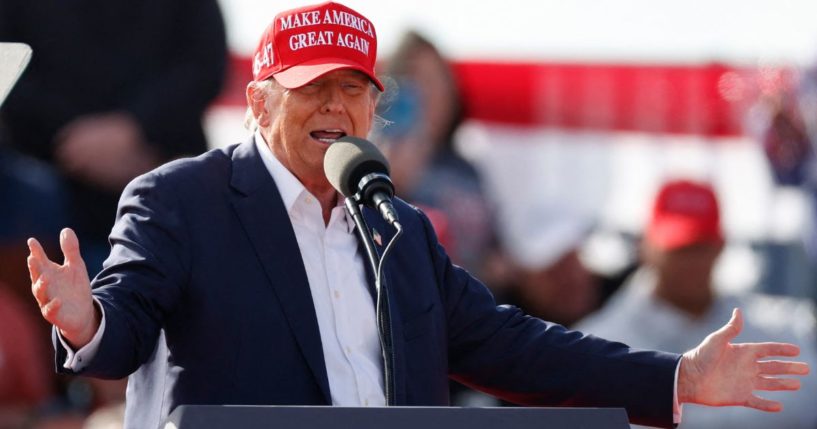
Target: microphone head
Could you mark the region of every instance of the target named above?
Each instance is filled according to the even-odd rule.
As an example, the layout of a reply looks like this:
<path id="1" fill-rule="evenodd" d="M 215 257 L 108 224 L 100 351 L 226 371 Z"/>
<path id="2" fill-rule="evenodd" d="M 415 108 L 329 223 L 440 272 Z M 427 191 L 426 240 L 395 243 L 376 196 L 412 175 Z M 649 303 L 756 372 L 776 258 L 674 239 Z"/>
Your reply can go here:
<path id="1" fill-rule="evenodd" d="M 375 173 L 389 174 L 389 165 L 386 159 L 373 143 L 361 138 L 350 136 L 345 136 L 330 145 L 325 155 L 324 162 L 325 175 L 334 188 L 340 192 L 344 197 L 350 197 L 358 192 L 358 186 L 362 178 L 368 174 Z"/>

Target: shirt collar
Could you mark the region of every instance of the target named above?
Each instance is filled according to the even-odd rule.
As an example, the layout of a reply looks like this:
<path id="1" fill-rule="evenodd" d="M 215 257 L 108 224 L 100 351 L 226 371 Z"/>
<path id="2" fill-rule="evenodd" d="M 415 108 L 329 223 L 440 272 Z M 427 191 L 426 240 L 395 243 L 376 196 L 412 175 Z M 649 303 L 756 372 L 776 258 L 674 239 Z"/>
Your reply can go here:
<path id="1" fill-rule="evenodd" d="M 291 214 L 293 208 L 301 194 L 310 192 L 303 185 L 273 154 L 259 130 L 256 130 L 254 134 L 254 142 L 264 165 L 272 177 L 279 191 L 288 214 Z M 344 208 L 344 215 L 348 228 L 349 233 L 354 230 L 355 224 Z M 343 197 L 338 194 L 338 206 L 343 206 Z"/>
<path id="2" fill-rule="evenodd" d="M 273 155 L 260 132 L 256 130 L 254 137 L 256 147 L 261 157 L 263 163 L 271 175 L 278 189 L 288 213 L 290 213 L 298 197 L 306 190 L 302 183 Z"/>

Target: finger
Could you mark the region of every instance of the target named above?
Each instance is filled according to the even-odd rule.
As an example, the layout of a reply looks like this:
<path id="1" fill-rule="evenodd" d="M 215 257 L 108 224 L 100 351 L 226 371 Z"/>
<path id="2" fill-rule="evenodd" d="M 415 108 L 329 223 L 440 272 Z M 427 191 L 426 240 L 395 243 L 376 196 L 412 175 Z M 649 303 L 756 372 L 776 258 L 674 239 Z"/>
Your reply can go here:
<path id="1" fill-rule="evenodd" d="M 759 377 L 755 383 L 755 390 L 775 391 L 792 390 L 798 390 L 800 387 L 800 380 L 796 379 L 763 377 Z"/>
<path id="2" fill-rule="evenodd" d="M 46 320 L 50 323 L 58 327 L 57 318 L 58 312 L 62 304 L 60 298 L 55 298 L 44 305 L 40 307 L 41 313 Z"/>
<path id="3" fill-rule="evenodd" d="M 719 340 L 728 342 L 735 338 L 741 332 L 743 325 L 743 319 L 741 311 L 737 308 L 735 308 L 728 323 L 713 333 L 712 335 Z"/>
<path id="4" fill-rule="evenodd" d="M 26 260 L 30 276 L 30 280 L 33 285 L 40 276 L 42 272 L 40 265 L 39 259 L 34 256 L 30 254 L 29 255 Z"/>
<path id="5" fill-rule="evenodd" d="M 759 363 L 760 371 L 762 375 L 804 375 L 808 374 L 810 370 L 808 364 L 801 362 L 777 361 L 763 361 Z"/>
<path id="6" fill-rule="evenodd" d="M 752 408 L 763 411 L 772 412 L 778 412 L 782 410 L 782 403 L 765 399 L 753 395 L 750 396 L 745 405 L 747 407 Z"/>
<path id="7" fill-rule="evenodd" d="M 32 282 L 36 280 L 42 273 L 48 269 L 50 264 L 53 264 L 46 254 L 38 240 L 34 238 L 30 238 L 27 242 L 29 248 L 30 254 L 27 260 L 28 265 Z"/>
<path id="8" fill-rule="evenodd" d="M 49 302 L 50 298 L 49 285 L 47 280 L 43 278 L 39 278 L 36 282 L 32 284 L 32 293 L 40 306 L 42 306 Z"/>
<path id="9" fill-rule="evenodd" d="M 77 236 L 71 228 L 64 228 L 60 234 L 60 246 L 64 255 L 64 263 L 69 266 L 73 265 L 79 267 L 85 267 L 80 253 L 79 244 Z"/>
<path id="10" fill-rule="evenodd" d="M 759 358 L 762 358 L 772 356 L 779 356 L 794 357 L 800 355 L 800 349 L 797 345 L 786 343 L 780 343 L 768 342 L 766 343 L 748 343 L 744 346 L 751 348 L 753 353 Z"/>

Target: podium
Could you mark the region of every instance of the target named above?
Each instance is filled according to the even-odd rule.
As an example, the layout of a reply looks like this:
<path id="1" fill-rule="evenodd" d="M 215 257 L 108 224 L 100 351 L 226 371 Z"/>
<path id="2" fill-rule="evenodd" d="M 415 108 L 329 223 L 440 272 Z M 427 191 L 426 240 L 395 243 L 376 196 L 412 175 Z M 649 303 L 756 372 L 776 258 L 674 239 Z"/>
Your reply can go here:
<path id="1" fill-rule="evenodd" d="M 251 406 L 181 405 L 171 413 L 162 429 L 186 429 L 197 428 L 220 429 L 321 429 L 326 428 L 387 429 L 504 429 L 527 428 L 565 429 L 630 429 L 625 410 L 620 408 L 465 408 L 439 407 L 399 407 L 367 408 L 316 406 Z"/>

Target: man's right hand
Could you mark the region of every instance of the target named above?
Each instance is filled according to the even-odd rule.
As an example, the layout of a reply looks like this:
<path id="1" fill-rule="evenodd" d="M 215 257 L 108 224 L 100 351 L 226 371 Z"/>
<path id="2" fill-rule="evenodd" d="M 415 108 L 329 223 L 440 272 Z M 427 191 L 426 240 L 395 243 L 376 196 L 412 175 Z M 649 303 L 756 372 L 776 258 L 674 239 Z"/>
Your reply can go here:
<path id="1" fill-rule="evenodd" d="M 731 319 L 725 326 L 711 334 L 696 348 L 685 353 L 682 358 L 679 371 L 677 388 L 678 402 L 713 406 L 742 406 L 769 412 L 777 412 L 782 410 L 782 404 L 777 401 L 768 400 L 755 395 L 759 391 L 791 391 L 800 389 L 800 380 L 788 377 L 796 375 L 802 376 L 808 374 L 810 370 L 808 364 L 801 362 L 769 359 L 773 356 L 796 357 L 799 353 L 799 349 L 796 345 L 776 342 L 756 343 L 731 343 L 739 335 L 743 327 L 743 317 L 739 309 L 735 309 Z"/>
<path id="2" fill-rule="evenodd" d="M 90 342 L 99 327 L 101 315 L 93 302 L 88 274 L 85 264 L 80 255 L 78 239 L 72 229 L 64 228 L 60 235 L 60 246 L 64 256 L 64 263 L 59 265 L 48 258 L 39 242 L 32 237 L 27 241 L 30 252 L 27 262 L 32 284 L 32 292 L 38 303 L 43 317 L 58 329 L 63 338 L 75 349 L 81 348 Z"/>

